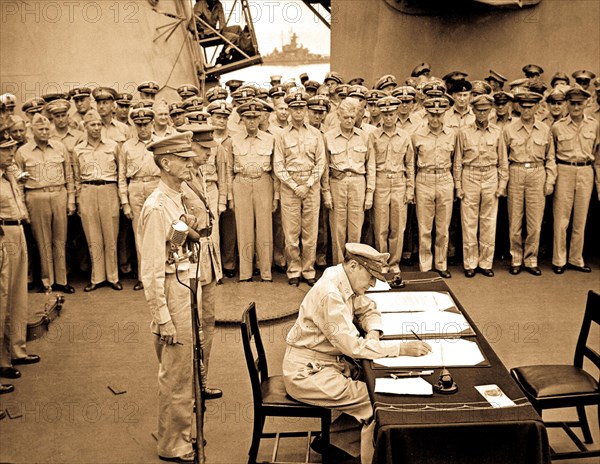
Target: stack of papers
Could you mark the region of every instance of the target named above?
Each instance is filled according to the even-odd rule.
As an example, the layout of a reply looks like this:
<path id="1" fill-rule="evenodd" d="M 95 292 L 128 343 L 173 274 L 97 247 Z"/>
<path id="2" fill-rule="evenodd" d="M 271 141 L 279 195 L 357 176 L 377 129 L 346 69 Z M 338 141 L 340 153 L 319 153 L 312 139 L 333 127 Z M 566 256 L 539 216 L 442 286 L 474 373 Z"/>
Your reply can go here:
<path id="1" fill-rule="evenodd" d="M 444 311 L 450 309 L 457 309 L 455 303 L 450 294 L 446 292 L 423 291 L 421 292 L 402 292 L 380 293 L 370 294 L 368 297 L 376 303 L 378 308 L 382 313 L 395 312 L 411 312 L 434 311 Z"/>
<path id="2" fill-rule="evenodd" d="M 400 379 L 386 378 L 376 378 L 375 385 L 375 393 L 384 393 L 402 395 L 432 395 L 433 393 L 432 385 L 421 377 L 417 377 L 413 378 Z"/>

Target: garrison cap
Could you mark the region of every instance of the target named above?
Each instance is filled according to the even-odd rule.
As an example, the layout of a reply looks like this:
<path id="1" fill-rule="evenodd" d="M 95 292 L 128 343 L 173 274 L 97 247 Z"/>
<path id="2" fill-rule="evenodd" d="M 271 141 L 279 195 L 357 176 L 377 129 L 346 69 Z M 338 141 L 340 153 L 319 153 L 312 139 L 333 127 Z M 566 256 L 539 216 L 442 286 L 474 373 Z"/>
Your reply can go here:
<path id="1" fill-rule="evenodd" d="M 316 91 L 320 86 L 320 83 L 314 80 L 309 80 L 304 83 L 305 90 L 312 90 Z"/>
<path id="2" fill-rule="evenodd" d="M 0 96 L 0 103 L 3 103 L 7 109 L 10 108 L 14 108 L 16 105 L 16 96 L 11 93 L 5 93 L 1 95 Z"/>
<path id="3" fill-rule="evenodd" d="M 418 77 L 426 73 L 431 71 L 431 67 L 428 63 L 424 62 L 418 65 L 413 69 L 411 73 L 411 77 Z"/>
<path id="4" fill-rule="evenodd" d="M 449 93 L 468 92 L 472 90 L 472 86 L 471 82 L 463 79 L 464 80 L 456 80 L 451 82 L 451 84 L 448 89 Z"/>
<path id="5" fill-rule="evenodd" d="M 360 85 L 352 85 L 348 87 L 348 97 L 354 97 L 358 98 L 362 100 L 366 100 L 366 95 L 369 90 L 364 86 Z"/>
<path id="6" fill-rule="evenodd" d="M 133 101 L 133 95 L 129 93 L 118 93 L 115 101 L 118 105 L 123 106 L 131 106 Z"/>
<path id="7" fill-rule="evenodd" d="M 391 96 L 386 96 L 377 101 L 377 107 L 383 112 L 391 112 L 397 110 L 397 109 L 401 102 L 398 98 Z"/>
<path id="8" fill-rule="evenodd" d="M 130 117 L 132 121 L 136 124 L 144 124 L 152 122 L 155 116 L 155 114 L 153 110 L 149 108 L 145 108 L 135 108 L 130 111 Z"/>
<path id="9" fill-rule="evenodd" d="M 566 99 L 565 92 L 559 88 L 553 88 L 550 92 L 545 98 L 546 102 L 553 103 L 564 102 Z"/>
<path id="10" fill-rule="evenodd" d="M 132 108 L 152 108 L 154 105 L 154 100 L 148 99 L 140 99 L 132 105 Z"/>
<path id="11" fill-rule="evenodd" d="M 573 87 L 567 91 L 565 96 L 568 101 L 585 101 L 592 96 L 591 95 L 591 94 L 585 90 L 578 87 Z"/>
<path id="12" fill-rule="evenodd" d="M 350 79 L 348 82 L 349 85 L 364 85 L 365 79 L 361 77 L 357 77 Z"/>
<path id="13" fill-rule="evenodd" d="M 193 96 L 184 100 L 181 104 L 183 109 L 187 112 L 197 111 L 201 111 L 203 107 L 203 101 L 202 97 L 198 96 Z"/>
<path id="14" fill-rule="evenodd" d="M 31 123 L 32 126 L 45 125 L 50 125 L 50 122 L 48 118 L 40 113 L 36 113 L 33 117 Z"/>
<path id="15" fill-rule="evenodd" d="M 207 91 L 205 97 L 207 102 L 212 102 L 216 100 L 225 100 L 228 96 L 229 94 L 227 90 L 219 86 L 215 86 Z"/>
<path id="16" fill-rule="evenodd" d="M 185 115 L 189 123 L 206 123 L 210 115 L 209 113 L 203 110 L 197 110 L 199 111 L 195 111 L 187 112 L 186 115 Z"/>
<path id="17" fill-rule="evenodd" d="M 307 73 L 306 72 L 299 74 L 299 77 L 301 84 L 305 84 L 303 83 L 309 80 L 309 77 Z"/>
<path id="18" fill-rule="evenodd" d="M 474 109 L 480 110 L 491 109 L 493 105 L 494 101 L 493 97 L 487 94 L 480 94 L 473 98 L 471 105 Z"/>
<path id="19" fill-rule="evenodd" d="M 183 84 L 176 89 L 177 92 L 181 98 L 181 99 L 185 99 L 195 95 L 199 95 L 200 91 L 199 90 L 195 85 L 191 84 Z"/>
<path id="20" fill-rule="evenodd" d="M 210 114 L 219 114 L 230 115 L 233 111 L 232 105 L 224 100 L 214 100 L 207 106 L 206 111 Z"/>
<path id="21" fill-rule="evenodd" d="M 392 95 L 401 101 L 414 101 L 416 97 L 416 89 L 411 86 L 406 85 L 397 87 L 392 91 Z"/>
<path id="22" fill-rule="evenodd" d="M 256 117 L 260 115 L 262 111 L 266 111 L 263 103 L 256 99 L 252 99 L 245 102 L 238 106 L 236 110 L 240 116 Z"/>
<path id="23" fill-rule="evenodd" d="M 162 155 L 173 154 L 181 157 L 190 158 L 196 156 L 191 147 L 192 136 L 192 132 L 186 131 L 173 134 L 155 141 L 147 145 L 147 149 L 153 152 L 154 155 Z"/>
<path id="24" fill-rule="evenodd" d="M 296 92 L 285 96 L 284 100 L 288 107 L 306 107 L 308 102 L 308 96 L 302 92 Z"/>
<path id="25" fill-rule="evenodd" d="M 431 97 L 439 97 L 443 96 L 446 92 L 446 86 L 440 81 L 432 81 L 423 85 L 421 90 L 424 95 Z"/>
<path id="26" fill-rule="evenodd" d="M 145 81 L 139 84 L 137 88 L 138 91 L 141 92 L 148 94 L 157 94 L 160 88 L 158 83 L 150 80 L 151 81 Z"/>
<path id="27" fill-rule="evenodd" d="M 83 121 L 85 125 L 86 124 L 92 122 L 97 121 L 101 122 L 101 118 L 99 114 L 96 110 L 92 109 L 91 109 L 87 111 L 83 117 Z"/>
<path id="28" fill-rule="evenodd" d="M 174 116 L 179 114 L 183 114 L 186 112 L 182 107 L 180 102 L 176 102 L 169 105 L 169 114 L 170 116 Z"/>
<path id="29" fill-rule="evenodd" d="M 190 123 L 177 127 L 178 132 L 192 132 L 192 142 L 198 143 L 202 146 L 208 148 L 212 147 L 217 146 L 217 142 L 214 141 L 213 135 L 214 131 L 214 127 L 207 124 L 194 123 Z"/>
<path id="30" fill-rule="evenodd" d="M 80 98 L 89 97 L 90 96 L 92 92 L 90 88 L 86 87 L 78 87 L 70 90 L 69 95 L 71 99 L 76 99 Z"/>
<path id="31" fill-rule="evenodd" d="M 0 149 L 5 149 L 10 148 L 18 144 L 18 142 L 13 139 L 8 133 L 6 130 L 0 130 Z"/>
<path id="32" fill-rule="evenodd" d="M 494 92 L 493 96 L 495 104 L 504 104 L 509 102 L 513 100 L 514 98 L 513 94 L 509 92 L 503 91 L 499 91 L 495 93 Z"/>
<path id="33" fill-rule="evenodd" d="M 280 75 L 273 75 L 271 76 L 270 77 L 270 82 L 272 86 L 275 86 L 281 83 L 282 80 L 282 76 Z"/>
<path id="34" fill-rule="evenodd" d="M 36 113 L 42 111 L 46 103 L 44 99 L 37 97 L 26 100 L 22 106 L 22 111 L 31 114 Z"/>
<path id="35" fill-rule="evenodd" d="M 450 101 L 445 97 L 435 97 L 433 98 L 429 98 L 424 101 L 423 105 L 427 112 L 432 113 L 445 113 L 450 107 Z"/>
<path id="36" fill-rule="evenodd" d="M 570 83 L 570 79 L 568 75 L 565 73 L 559 71 L 555 73 L 550 82 L 551 87 L 554 87 L 556 82 L 561 80 L 565 82 L 568 86 Z"/>
<path id="37" fill-rule="evenodd" d="M 66 112 L 70 109 L 71 105 L 69 101 L 65 99 L 58 99 L 46 104 L 46 108 L 47 112 L 52 115 L 60 113 Z"/>
<path id="38" fill-rule="evenodd" d="M 489 74 L 484 80 L 489 82 L 490 81 L 495 81 L 501 84 L 505 83 L 508 79 L 504 76 L 499 73 L 494 71 L 495 70 L 489 69 Z"/>
<path id="39" fill-rule="evenodd" d="M 41 96 L 42 99 L 47 103 L 60 99 L 68 99 L 68 93 L 60 92 L 56 93 L 50 93 L 42 95 Z"/>
<path id="40" fill-rule="evenodd" d="M 321 95 L 317 95 L 310 98 L 307 103 L 308 108 L 317 111 L 328 111 L 330 107 L 330 103 L 329 99 L 325 96 Z"/>
<path id="41" fill-rule="evenodd" d="M 392 279 L 394 274 L 389 271 L 389 266 L 388 262 L 390 255 L 389 253 L 381 253 L 370 246 L 362 243 L 345 243 L 345 259 L 350 260 L 354 260 L 366 269 L 373 276 L 380 281 L 385 282 Z"/>
<path id="42" fill-rule="evenodd" d="M 11 115 L 8 120 L 8 124 L 6 125 L 4 129 L 9 129 L 18 124 L 21 123 L 25 124 L 24 120 L 21 116 L 17 115 Z"/>
<path id="43" fill-rule="evenodd" d="M 338 95 L 343 98 L 347 97 L 348 95 L 349 88 L 350 86 L 346 84 L 341 84 L 336 88 L 335 93 Z"/>
<path id="44" fill-rule="evenodd" d="M 117 92 L 113 88 L 107 87 L 97 87 L 92 91 L 92 95 L 95 101 L 110 100 L 116 100 L 117 96 Z"/>
<path id="45" fill-rule="evenodd" d="M 444 80 L 449 86 L 451 82 L 456 81 L 465 81 L 469 74 L 461 71 L 451 71 L 442 77 L 443 82 Z"/>
<path id="46" fill-rule="evenodd" d="M 230 90 L 230 92 L 234 92 L 236 90 L 240 87 L 241 87 L 244 82 L 244 81 L 237 79 L 229 79 L 225 84 Z"/>
<path id="47" fill-rule="evenodd" d="M 526 107 L 530 107 L 540 102 L 543 98 L 541 94 L 527 90 L 514 94 L 514 98 L 515 102 L 519 103 L 519 105 Z"/>
<path id="48" fill-rule="evenodd" d="M 529 65 L 525 65 L 522 69 L 523 72 L 527 75 L 535 74 L 540 75 L 544 73 L 544 71 L 540 66 L 533 64 L 527 64 Z"/>
<path id="49" fill-rule="evenodd" d="M 369 104 L 374 104 L 380 99 L 388 95 L 387 94 L 387 93 L 381 90 L 374 89 L 370 90 L 366 93 L 366 99 Z"/>
<path id="50" fill-rule="evenodd" d="M 324 80 L 325 84 L 328 80 L 332 80 L 339 84 L 343 84 L 344 82 L 342 76 L 338 73 L 334 71 L 333 71 L 326 73 Z"/>
<path id="51" fill-rule="evenodd" d="M 286 89 L 283 85 L 279 84 L 274 86 L 268 91 L 268 93 L 269 97 L 274 98 L 278 97 L 282 97 L 286 95 Z"/>
<path id="52" fill-rule="evenodd" d="M 382 90 L 388 87 L 396 87 L 397 85 L 397 80 L 395 76 L 390 74 L 391 75 L 385 75 L 379 78 L 376 82 L 373 89 Z"/>
<path id="53" fill-rule="evenodd" d="M 232 99 L 239 102 L 244 102 L 256 96 L 256 91 L 251 87 L 246 87 L 242 89 L 241 88 L 234 91 L 231 94 Z"/>
<path id="54" fill-rule="evenodd" d="M 475 80 L 471 82 L 472 86 L 472 87 L 471 91 L 473 95 L 477 95 L 486 94 L 488 95 L 492 93 L 492 89 L 490 85 L 486 81 L 482 80 Z"/>

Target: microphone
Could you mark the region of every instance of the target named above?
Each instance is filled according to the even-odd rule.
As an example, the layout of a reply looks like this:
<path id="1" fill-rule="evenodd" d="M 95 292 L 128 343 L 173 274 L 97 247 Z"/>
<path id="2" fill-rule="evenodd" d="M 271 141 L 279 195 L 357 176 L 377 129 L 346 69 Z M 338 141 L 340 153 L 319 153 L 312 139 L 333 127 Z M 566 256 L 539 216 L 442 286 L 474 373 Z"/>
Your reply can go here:
<path id="1" fill-rule="evenodd" d="M 176 250 L 184 245 L 190 230 L 186 223 L 181 220 L 173 220 L 167 236 L 167 241 L 170 245 L 169 256 L 167 260 L 167 264 L 173 264 L 176 262 L 182 261 L 188 257 L 187 254 L 183 257 L 179 257 Z"/>

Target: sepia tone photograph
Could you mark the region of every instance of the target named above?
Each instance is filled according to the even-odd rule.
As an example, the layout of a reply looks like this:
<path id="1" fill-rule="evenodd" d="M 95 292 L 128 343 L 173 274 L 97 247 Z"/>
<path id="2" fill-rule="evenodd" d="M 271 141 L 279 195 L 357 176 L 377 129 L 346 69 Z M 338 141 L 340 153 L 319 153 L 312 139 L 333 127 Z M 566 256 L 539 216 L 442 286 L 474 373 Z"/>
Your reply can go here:
<path id="1" fill-rule="evenodd" d="M 167 462 L 196 464 L 317 463 L 342 464 L 597 464 L 600 458 L 600 0 L 0 0 L 0 464 L 142 464 Z"/>

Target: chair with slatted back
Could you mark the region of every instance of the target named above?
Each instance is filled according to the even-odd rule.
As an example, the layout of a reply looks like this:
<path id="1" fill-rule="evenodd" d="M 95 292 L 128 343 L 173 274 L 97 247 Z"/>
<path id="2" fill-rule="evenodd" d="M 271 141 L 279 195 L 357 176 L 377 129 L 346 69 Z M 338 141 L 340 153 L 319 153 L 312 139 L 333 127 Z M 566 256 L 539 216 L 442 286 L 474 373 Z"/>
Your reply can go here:
<path id="1" fill-rule="evenodd" d="M 552 452 L 552 460 L 595 457 L 600 456 L 600 450 L 591 450 L 585 445 L 593 442 L 584 406 L 598 405 L 598 421 L 600 426 L 600 374 L 595 378 L 584 369 L 584 359 L 590 360 L 600 372 L 600 355 L 589 343 L 591 329 L 593 324 L 600 327 L 600 294 L 590 290 L 588 294 L 586 308 L 575 351 L 574 361 L 573 365 L 538 365 L 518 367 L 511 370 L 511 374 L 541 416 L 543 410 L 560 408 L 575 407 L 578 417 L 578 421 L 565 421 L 545 422 L 546 427 L 561 427 L 580 450 L 567 452 Z M 584 442 L 573 432 L 572 427 L 581 428 Z"/>
<path id="2" fill-rule="evenodd" d="M 274 438 L 275 442 L 271 462 L 277 462 L 277 456 L 280 438 L 301 437 L 307 436 L 307 441 L 304 464 L 309 462 L 311 453 L 310 444 L 311 438 L 320 434 L 322 442 L 327 449 L 329 442 L 329 430 L 331 419 L 331 411 L 325 408 L 309 405 L 295 400 L 286 393 L 282 375 L 269 376 L 267 361 L 258 323 L 255 304 L 253 301 L 243 313 L 241 324 L 241 331 L 244 350 L 252 387 L 254 408 L 254 421 L 252 441 L 249 451 L 249 464 L 255 464 L 259 448 L 260 440 L 264 438 Z M 321 422 L 320 431 L 263 432 L 265 420 L 268 416 L 320 418 Z M 323 456 L 323 462 L 326 462 L 326 456 Z"/>

